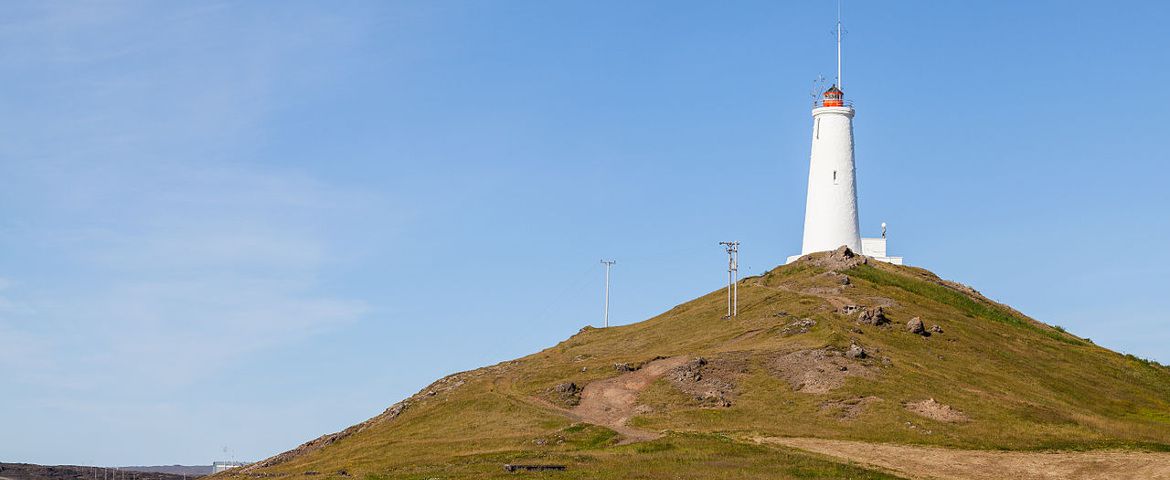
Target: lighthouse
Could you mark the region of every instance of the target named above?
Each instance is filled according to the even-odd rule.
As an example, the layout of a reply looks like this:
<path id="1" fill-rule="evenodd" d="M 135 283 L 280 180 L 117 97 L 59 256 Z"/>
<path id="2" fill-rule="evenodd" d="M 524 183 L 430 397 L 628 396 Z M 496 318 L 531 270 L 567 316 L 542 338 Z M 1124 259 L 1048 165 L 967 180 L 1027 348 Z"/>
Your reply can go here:
<path id="1" fill-rule="evenodd" d="M 822 251 L 832 250 L 844 245 L 856 252 L 861 252 L 862 248 L 858 215 L 858 205 L 856 189 L 853 131 L 854 108 L 844 100 L 844 93 L 836 84 L 825 91 L 812 110 L 813 123 L 812 140 L 802 250 L 801 255 Z"/>
<path id="2" fill-rule="evenodd" d="M 882 223 L 882 236 L 878 238 L 862 238 L 860 232 L 854 146 L 853 120 L 856 114 L 853 104 L 845 99 L 841 70 L 841 20 L 838 12 L 837 31 L 837 82 L 822 93 L 814 102 L 812 112 L 813 123 L 803 238 L 801 254 L 789 257 L 789 263 L 806 254 L 837 249 L 843 246 L 881 261 L 902 264 L 902 257 L 888 257 L 886 253 L 886 225 Z"/>

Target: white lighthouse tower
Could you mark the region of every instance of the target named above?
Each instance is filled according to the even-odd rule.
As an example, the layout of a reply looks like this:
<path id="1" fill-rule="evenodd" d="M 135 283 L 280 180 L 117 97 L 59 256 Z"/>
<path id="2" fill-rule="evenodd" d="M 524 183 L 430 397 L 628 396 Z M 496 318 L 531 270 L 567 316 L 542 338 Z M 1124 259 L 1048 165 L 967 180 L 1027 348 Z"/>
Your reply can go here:
<path id="1" fill-rule="evenodd" d="M 836 249 L 842 246 L 882 261 L 901 264 L 902 257 L 886 257 L 885 223 L 881 238 L 862 238 L 860 234 L 854 151 L 853 124 L 855 110 L 851 102 L 845 100 L 841 70 L 841 20 L 838 11 L 837 32 L 837 82 L 823 93 L 814 103 L 812 112 L 813 122 L 812 142 L 802 249 L 800 254 L 788 258 L 789 263 L 803 255 Z"/>
<path id="2" fill-rule="evenodd" d="M 821 251 L 832 250 L 844 245 L 856 252 L 861 252 L 862 248 L 858 216 L 858 206 L 856 190 L 853 133 L 852 121 L 855 114 L 854 107 L 843 100 L 843 92 L 836 84 L 823 93 L 823 98 L 817 101 L 812 111 L 813 121 L 812 145 L 802 251 L 802 255 Z"/>

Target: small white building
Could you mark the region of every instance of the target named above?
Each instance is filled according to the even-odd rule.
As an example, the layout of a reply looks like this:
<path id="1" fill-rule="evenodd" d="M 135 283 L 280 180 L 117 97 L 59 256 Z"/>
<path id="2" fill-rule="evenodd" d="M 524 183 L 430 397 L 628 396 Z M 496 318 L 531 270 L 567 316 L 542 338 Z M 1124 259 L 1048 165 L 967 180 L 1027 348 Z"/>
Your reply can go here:
<path id="1" fill-rule="evenodd" d="M 862 254 L 880 261 L 899 265 L 903 264 L 903 257 L 892 257 L 887 255 L 886 223 L 882 223 L 882 236 L 878 238 L 862 238 Z"/>
<path id="2" fill-rule="evenodd" d="M 235 468 L 241 467 L 247 464 L 245 462 L 229 461 L 217 461 L 212 463 L 212 474 L 218 473 Z"/>

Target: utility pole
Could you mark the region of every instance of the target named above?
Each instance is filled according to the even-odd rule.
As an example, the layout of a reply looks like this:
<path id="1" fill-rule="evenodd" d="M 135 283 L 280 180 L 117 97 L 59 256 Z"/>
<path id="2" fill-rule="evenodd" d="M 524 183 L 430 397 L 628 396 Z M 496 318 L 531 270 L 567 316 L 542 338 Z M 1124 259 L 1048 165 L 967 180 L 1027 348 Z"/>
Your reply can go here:
<path id="1" fill-rule="evenodd" d="M 610 280 L 610 268 L 617 262 L 614 260 L 601 260 L 600 263 L 604 264 L 606 269 L 605 284 L 604 311 L 604 327 L 609 328 L 609 302 Z"/>
<path id="2" fill-rule="evenodd" d="M 724 246 L 729 255 L 728 278 L 728 311 L 727 318 L 732 318 L 737 316 L 738 309 L 737 305 L 738 289 L 738 253 L 739 241 L 733 241 L 731 242 L 721 242 L 718 244 Z"/>

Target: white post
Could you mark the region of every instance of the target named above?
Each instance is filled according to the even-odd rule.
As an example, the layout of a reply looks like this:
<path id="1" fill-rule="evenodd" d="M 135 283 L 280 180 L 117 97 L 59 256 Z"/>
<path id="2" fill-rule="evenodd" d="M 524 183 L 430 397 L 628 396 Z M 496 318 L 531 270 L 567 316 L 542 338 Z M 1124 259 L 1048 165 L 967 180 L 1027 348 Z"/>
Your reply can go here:
<path id="1" fill-rule="evenodd" d="M 734 280 L 733 284 L 734 288 L 733 299 L 733 310 L 732 317 L 737 316 L 738 310 L 738 247 L 739 241 L 735 242 L 736 247 L 733 254 L 734 258 L 733 262 L 734 268 Z"/>
<path id="2" fill-rule="evenodd" d="M 612 261 L 601 260 L 601 263 L 605 265 L 606 270 L 605 283 L 604 312 L 604 327 L 609 328 L 609 313 L 610 269 L 612 265 L 616 263 L 616 261 Z"/>
<path id="3" fill-rule="evenodd" d="M 738 290 L 738 248 L 740 242 L 734 241 L 732 242 L 719 242 L 720 246 L 724 246 L 729 256 L 728 273 L 727 300 L 727 307 L 728 309 L 727 318 L 731 318 L 737 315 L 738 310 L 737 306 Z"/>
<path id="4" fill-rule="evenodd" d="M 605 295 L 604 318 L 604 327 L 608 328 L 609 324 L 608 320 L 609 316 L 608 309 L 609 311 L 609 290 L 610 268 L 610 264 L 606 264 L 606 280 Z"/>

